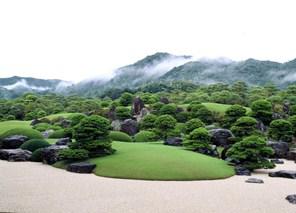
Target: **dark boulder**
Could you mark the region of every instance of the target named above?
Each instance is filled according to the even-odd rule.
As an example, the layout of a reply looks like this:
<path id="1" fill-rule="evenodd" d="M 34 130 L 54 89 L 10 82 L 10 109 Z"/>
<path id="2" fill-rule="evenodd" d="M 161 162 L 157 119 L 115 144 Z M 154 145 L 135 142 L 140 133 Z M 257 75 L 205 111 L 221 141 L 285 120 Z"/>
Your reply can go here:
<path id="1" fill-rule="evenodd" d="M 169 99 L 165 97 L 161 97 L 160 100 L 161 103 L 165 104 L 169 104 L 170 103 Z"/>
<path id="2" fill-rule="evenodd" d="M 91 163 L 85 162 L 82 162 L 78 163 L 73 163 L 69 165 L 68 164 L 67 171 L 78 173 L 91 173 L 96 166 L 96 165 Z"/>
<path id="3" fill-rule="evenodd" d="M 183 142 L 181 138 L 175 137 L 169 137 L 171 138 L 167 138 L 164 142 L 164 145 L 177 146 L 182 146 L 182 142 Z"/>
<path id="4" fill-rule="evenodd" d="M 31 120 L 33 121 L 29 124 L 32 126 L 34 126 L 40 123 L 42 123 L 42 121 L 38 119 L 33 119 L 35 120 Z"/>
<path id="5" fill-rule="evenodd" d="M 209 132 L 211 136 L 211 140 L 214 145 L 219 146 L 224 146 L 224 147 L 230 144 L 231 143 L 230 138 L 232 138 L 234 137 L 231 131 L 227 129 L 213 129 L 209 131 Z"/>
<path id="6" fill-rule="evenodd" d="M 32 153 L 30 151 L 21 149 L 1 149 L 0 152 L 0 158 L 1 160 L 16 161 L 26 161 L 30 160 Z"/>
<path id="7" fill-rule="evenodd" d="M 116 107 L 115 106 L 111 106 L 111 107 L 108 112 L 107 114 L 109 119 L 113 121 L 116 119 Z"/>
<path id="8" fill-rule="evenodd" d="M 254 178 L 250 178 L 245 181 L 247 183 L 253 183 L 262 184 L 265 182 L 261 179 Z"/>
<path id="9" fill-rule="evenodd" d="M 144 103 L 140 97 L 135 97 L 137 98 L 134 98 L 132 105 L 132 111 L 133 115 L 139 115 L 142 109 L 145 107 Z"/>
<path id="10" fill-rule="evenodd" d="M 256 127 L 259 131 L 264 132 L 266 132 L 267 128 L 262 121 L 258 120 L 257 119 L 257 123 Z"/>
<path id="11" fill-rule="evenodd" d="M 279 159 L 271 159 L 271 163 L 272 162 L 275 164 L 284 164 L 284 161 Z"/>
<path id="12" fill-rule="evenodd" d="M 41 156 L 43 163 L 50 164 L 50 165 L 53 164 L 59 160 L 58 153 L 61 149 L 64 149 L 69 147 L 67 146 L 51 145 L 51 146 L 44 148 L 41 152 Z"/>
<path id="13" fill-rule="evenodd" d="M 2 143 L 1 148 L 6 149 L 16 149 L 20 147 L 25 141 L 29 140 L 30 139 L 26 136 L 20 135 L 14 135 L 7 137 L 3 139 L 2 138 Z"/>
<path id="14" fill-rule="evenodd" d="M 290 150 L 287 154 L 287 159 L 290 160 L 296 161 L 296 149 L 294 148 Z"/>
<path id="15" fill-rule="evenodd" d="M 243 176 L 249 176 L 251 175 L 251 171 L 248 169 L 239 165 L 235 166 L 235 171 L 236 175 Z"/>
<path id="16" fill-rule="evenodd" d="M 286 198 L 286 200 L 292 204 L 296 204 L 296 194 L 292 194 L 294 195 L 288 195 Z"/>
<path id="17" fill-rule="evenodd" d="M 216 146 L 214 145 L 213 145 L 209 148 L 200 148 L 197 150 L 195 150 L 199 153 L 207 155 L 214 157 L 219 157 L 219 154 Z"/>
<path id="18" fill-rule="evenodd" d="M 289 151 L 289 144 L 286 142 L 280 142 L 272 141 L 268 141 L 267 144 L 269 146 L 273 149 L 275 153 L 274 152 L 274 157 L 277 158 L 286 158 Z"/>
<path id="19" fill-rule="evenodd" d="M 288 170 L 279 170 L 281 171 L 274 172 L 270 172 L 269 175 L 271 177 L 280 177 L 285 178 L 296 179 L 296 171 Z"/>
<path id="20" fill-rule="evenodd" d="M 125 119 L 121 125 L 121 127 L 120 131 L 124 132 L 132 136 L 136 134 L 139 130 L 138 123 L 134 120 L 130 119 L 126 119 L 126 121 Z"/>
<path id="21" fill-rule="evenodd" d="M 71 139 L 68 137 L 64 138 L 61 138 L 57 140 L 56 145 L 66 145 L 70 143 L 71 143 Z"/>

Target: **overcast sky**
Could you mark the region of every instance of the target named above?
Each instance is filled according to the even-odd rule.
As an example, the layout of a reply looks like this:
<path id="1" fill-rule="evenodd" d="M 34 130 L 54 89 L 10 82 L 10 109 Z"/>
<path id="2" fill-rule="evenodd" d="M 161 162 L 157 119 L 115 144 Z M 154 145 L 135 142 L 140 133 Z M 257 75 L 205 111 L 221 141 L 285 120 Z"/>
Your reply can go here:
<path id="1" fill-rule="evenodd" d="M 132 63 L 146 56 L 160 51 L 175 54 L 181 54 L 192 55 L 196 57 L 226 57 L 236 60 L 240 60 L 248 58 L 266 59 L 278 61 L 286 61 L 296 58 L 296 29 L 295 25 L 296 15 L 296 4 L 295 0 L 187 0 L 98 0 L 94 1 L 56 0 L 0 0 L 0 77 L 6 77 L 14 75 L 39 77 L 40 78 L 58 78 L 66 80 L 77 81 L 92 77 L 108 77 L 115 68 Z"/>

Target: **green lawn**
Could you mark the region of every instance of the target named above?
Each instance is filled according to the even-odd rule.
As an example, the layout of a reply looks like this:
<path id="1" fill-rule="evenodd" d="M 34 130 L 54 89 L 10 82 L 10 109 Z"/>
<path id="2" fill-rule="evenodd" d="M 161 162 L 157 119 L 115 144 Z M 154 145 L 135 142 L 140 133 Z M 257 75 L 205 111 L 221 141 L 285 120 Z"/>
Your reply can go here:
<path id="1" fill-rule="evenodd" d="M 232 167 L 228 166 L 226 162 L 215 158 L 174 147 L 166 146 L 158 144 L 144 143 L 134 143 L 114 142 L 112 147 L 117 150 L 115 154 L 109 156 L 91 159 L 88 161 L 96 164 L 97 166 L 93 173 L 99 176 L 119 178 L 130 179 L 153 180 L 207 180 L 227 178 L 235 174 Z M 65 166 L 61 161 L 54 166 L 61 168 Z"/>
<path id="2" fill-rule="evenodd" d="M 46 116 L 45 118 L 47 118 L 51 120 L 56 118 L 61 117 L 67 118 L 73 115 L 78 114 L 82 114 L 80 113 L 57 113 L 59 114 L 54 114 Z"/>
<path id="3" fill-rule="evenodd" d="M 30 121 L 18 121 L 14 120 L 12 121 L 8 121 L 0 122 L 0 135 L 9 130 L 17 128 L 26 128 L 31 129 L 30 123 L 32 122 Z"/>
<path id="4" fill-rule="evenodd" d="M 201 103 L 205 106 L 210 110 L 216 112 L 220 112 L 218 113 L 224 114 L 227 109 L 228 108 L 232 105 L 227 104 L 211 103 Z M 182 105 L 181 106 L 181 107 L 185 108 L 190 104 L 184 104 Z M 251 109 L 247 107 L 244 108 L 247 110 L 247 113 L 251 111 Z"/>

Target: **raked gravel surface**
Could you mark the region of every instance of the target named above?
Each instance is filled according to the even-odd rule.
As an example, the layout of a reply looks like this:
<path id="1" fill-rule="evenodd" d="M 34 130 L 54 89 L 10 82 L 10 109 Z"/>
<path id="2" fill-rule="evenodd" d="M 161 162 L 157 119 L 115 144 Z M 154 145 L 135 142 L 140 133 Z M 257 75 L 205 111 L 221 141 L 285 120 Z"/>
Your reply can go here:
<path id="1" fill-rule="evenodd" d="M 148 181 L 115 179 L 99 177 L 92 174 L 78 174 L 72 173 L 46 165 L 40 163 L 26 162 L 14 162 L 0 161 L 0 212 L 41 213 L 82 213 L 86 212 L 93 213 L 192 213 L 288 213 L 296 213 L 296 205 L 291 204 L 285 200 L 286 195 L 296 194 L 296 180 L 280 178 L 271 178 L 267 176 L 267 170 L 260 170 L 251 177 L 259 178 L 264 180 L 264 184 L 244 183 L 249 178 L 245 176 L 236 176 L 223 180 L 201 181 Z M 296 164 L 291 161 L 285 161 L 285 165 L 278 165 L 275 170 L 283 169 L 296 170 Z"/>

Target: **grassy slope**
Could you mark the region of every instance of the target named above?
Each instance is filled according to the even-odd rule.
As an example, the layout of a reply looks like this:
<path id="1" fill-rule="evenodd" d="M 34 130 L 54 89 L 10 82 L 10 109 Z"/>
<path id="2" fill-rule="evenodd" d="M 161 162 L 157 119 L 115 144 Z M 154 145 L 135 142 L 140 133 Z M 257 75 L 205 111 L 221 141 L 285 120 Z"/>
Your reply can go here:
<path id="1" fill-rule="evenodd" d="M 94 172 L 95 174 L 100 176 L 122 178 L 152 180 L 207 180 L 225 178 L 232 176 L 234 173 L 233 168 L 227 165 L 224 161 L 204 155 L 184 150 L 174 147 L 166 146 L 158 144 L 136 143 L 113 142 L 113 146 L 117 151 L 114 155 L 98 158 L 90 159 L 90 162 L 96 163 L 97 167 Z"/>
<path id="2" fill-rule="evenodd" d="M 31 129 L 30 123 L 32 122 L 30 121 L 17 121 L 13 120 L 15 121 L 8 121 L 0 122 L 0 135 L 9 130 L 17 128 L 26 128 Z"/>
<path id="3" fill-rule="evenodd" d="M 51 120 L 59 117 L 69 118 L 67 117 L 71 116 L 75 114 L 80 114 L 78 113 L 57 113 L 59 114 L 54 114 L 46 116 L 45 118 L 47 118 Z"/>

